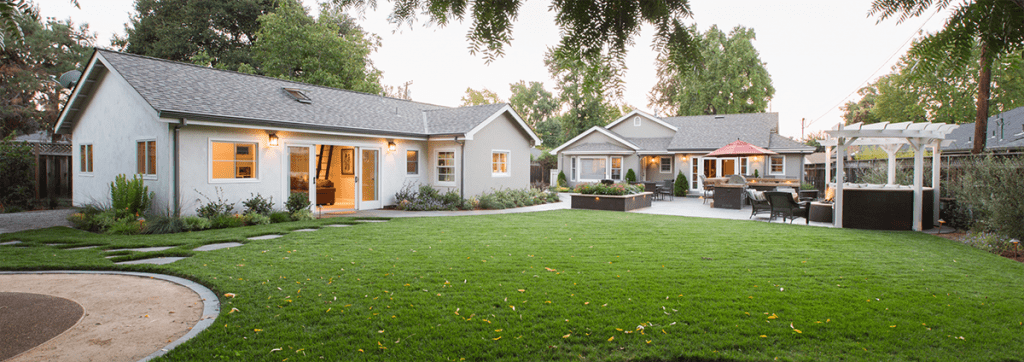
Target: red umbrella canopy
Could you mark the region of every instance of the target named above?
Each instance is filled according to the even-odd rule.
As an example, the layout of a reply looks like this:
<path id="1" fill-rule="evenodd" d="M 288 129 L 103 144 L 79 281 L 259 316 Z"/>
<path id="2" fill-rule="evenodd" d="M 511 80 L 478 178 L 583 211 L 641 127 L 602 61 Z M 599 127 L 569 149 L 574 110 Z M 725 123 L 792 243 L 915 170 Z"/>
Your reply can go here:
<path id="1" fill-rule="evenodd" d="M 704 156 L 705 157 L 741 156 L 762 155 L 775 155 L 778 153 L 751 144 L 741 140 L 737 140 Z"/>

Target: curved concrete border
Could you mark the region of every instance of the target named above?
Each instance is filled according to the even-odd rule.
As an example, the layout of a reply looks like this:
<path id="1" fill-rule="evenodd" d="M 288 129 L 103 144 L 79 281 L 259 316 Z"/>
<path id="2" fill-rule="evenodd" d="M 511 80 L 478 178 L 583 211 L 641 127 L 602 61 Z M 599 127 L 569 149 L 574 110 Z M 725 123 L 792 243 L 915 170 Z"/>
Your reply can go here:
<path id="1" fill-rule="evenodd" d="M 181 344 L 191 339 L 213 324 L 220 311 L 219 299 L 216 294 L 204 286 L 187 279 L 173 276 L 160 274 L 139 272 L 97 271 L 0 271 L 0 274 L 103 274 L 136 276 L 157 279 L 174 283 L 188 288 L 198 294 L 203 302 L 203 311 L 202 316 L 198 322 L 192 328 L 188 333 L 157 351 L 138 361 L 145 362 L 161 356 Z"/>

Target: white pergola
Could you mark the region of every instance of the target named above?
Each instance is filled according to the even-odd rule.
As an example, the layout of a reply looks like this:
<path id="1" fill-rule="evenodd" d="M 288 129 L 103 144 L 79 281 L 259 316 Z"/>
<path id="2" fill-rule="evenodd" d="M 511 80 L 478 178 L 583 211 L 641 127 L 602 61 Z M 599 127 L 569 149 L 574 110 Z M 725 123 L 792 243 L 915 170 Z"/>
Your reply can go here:
<path id="1" fill-rule="evenodd" d="M 888 184 L 895 184 L 896 153 L 904 144 L 909 145 L 914 152 L 913 217 L 913 230 L 922 231 L 923 183 L 923 160 L 926 147 L 932 147 L 933 221 L 939 220 L 939 189 L 941 167 L 940 160 L 940 148 L 947 135 L 959 126 L 950 124 L 924 122 L 920 123 L 907 122 L 897 123 L 884 122 L 865 125 L 861 123 L 845 126 L 841 124 L 825 132 L 832 137 L 822 142 L 826 150 L 826 163 L 825 172 L 826 188 L 831 179 L 831 158 L 832 146 L 837 148 L 834 226 L 839 228 L 843 227 L 843 185 L 845 178 L 844 162 L 846 155 L 846 147 L 854 145 L 877 145 L 888 153 Z"/>

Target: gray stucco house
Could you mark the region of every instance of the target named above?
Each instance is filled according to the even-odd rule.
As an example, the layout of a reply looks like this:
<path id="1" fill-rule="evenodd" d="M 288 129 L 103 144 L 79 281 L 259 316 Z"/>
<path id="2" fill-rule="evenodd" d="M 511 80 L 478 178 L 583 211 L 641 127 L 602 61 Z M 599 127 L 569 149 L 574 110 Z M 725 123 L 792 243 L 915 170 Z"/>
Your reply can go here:
<path id="1" fill-rule="evenodd" d="M 702 174 L 709 178 L 739 174 L 751 177 L 756 169 L 760 178 L 777 178 L 800 179 L 803 174 L 803 157 L 813 152 L 814 148 L 778 134 L 778 113 L 761 113 L 673 117 L 656 117 L 641 111 L 633 111 L 603 127 L 594 127 L 552 150 L 558 156 L 558 168 L 565 173 L 570 185 L 582 182 L 597 182 L 603 179 L 623 180 L 627 170 L 633 169 L 639 181 L 673 180 L 681 171 L 690 183 L 689 188 L 694 191 L 703 188 L 697 176 Z M 707 154 L 738 139 L 778 153 L 772 156 L 730 157 L 703 157 Z"/>
<path id="2" fill-rule="evenodd" d="M 987 121 L 986 144 L 986 151 L 1001 153 L 1011 153 L 1024 151 L 1024 107 L 1020 107 L 989 117 Z M 949 144 L 942 147 L 942 153 L 947 154 L 969 154 L 973 148 L 975 131 L 975 123 L 965 123 L 951 132 L 947 137 Z"/>
<path id="3" fill-rule="evenodd" d="M 201 194 L 214 199 L 219 191 L 231 202 L 239 202 L 257 194 L 272 198 L 280 206 L 292 192 L 309 192 L 311 202 L 333 209 L 374 209 L 395 204 L 394 194 L 406 185 L 429 185 L 442 191 L 458 190 L 467 197 L 498 188 L 529 188 L 530 148 L 542 142 L 508 104 L 452 108 L 216 69 L 105 50 L 96 50 L 59 118 L 55 133 L 72 134 L 73 202 L 78 205 L 109 200 L 109 184 L 117 174 L 141 174 L 150 190 L 156 193 L 154 205 L 159 209 L 180 207 L 181 212 L 192 213 Z"/>

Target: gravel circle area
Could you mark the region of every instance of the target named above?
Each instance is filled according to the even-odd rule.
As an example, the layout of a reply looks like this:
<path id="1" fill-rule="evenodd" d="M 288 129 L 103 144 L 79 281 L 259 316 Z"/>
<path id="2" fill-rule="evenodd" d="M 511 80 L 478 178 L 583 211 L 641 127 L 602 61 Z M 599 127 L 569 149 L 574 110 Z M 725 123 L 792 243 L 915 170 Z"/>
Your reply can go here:
<path id="1" fill-rule="evenodd" d="M 56 210 L 46 210 L 11 213 L 0 214 L 0 234 L 17 232 L 20 231 L 46 228 L 56 226 L 64 226 L 71 227 L 71 224 L 67 221 L 67 217 L 77 211 L 74 209 L 60 209 Z"/>

